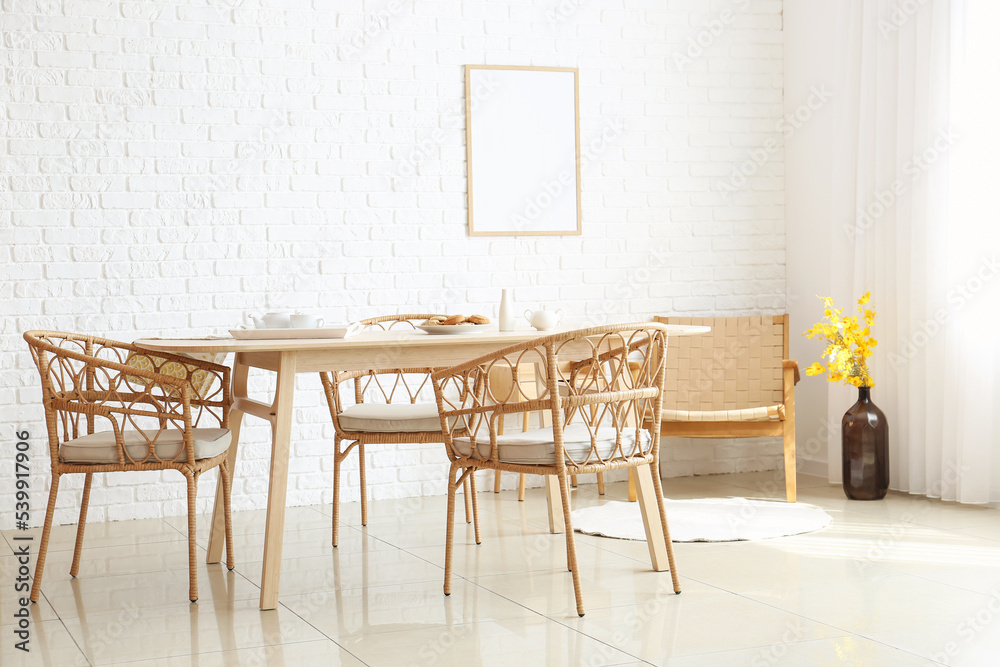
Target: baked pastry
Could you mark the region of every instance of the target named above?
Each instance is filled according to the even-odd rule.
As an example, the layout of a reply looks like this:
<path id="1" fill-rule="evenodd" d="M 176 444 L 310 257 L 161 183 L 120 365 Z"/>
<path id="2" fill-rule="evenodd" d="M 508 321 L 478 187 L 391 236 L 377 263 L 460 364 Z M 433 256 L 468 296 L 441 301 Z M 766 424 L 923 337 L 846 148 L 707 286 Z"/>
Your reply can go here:
<path id="1" fill-rule="evenodd" d="M 482 315 L 474 315 L 467 317 L 460 314 L 449 316 L 437 315 L 425 320 L 421 325 L 440 326 L 450 326 L 465 325 L 469 326 L 490 324 L 490 319 Z"/>

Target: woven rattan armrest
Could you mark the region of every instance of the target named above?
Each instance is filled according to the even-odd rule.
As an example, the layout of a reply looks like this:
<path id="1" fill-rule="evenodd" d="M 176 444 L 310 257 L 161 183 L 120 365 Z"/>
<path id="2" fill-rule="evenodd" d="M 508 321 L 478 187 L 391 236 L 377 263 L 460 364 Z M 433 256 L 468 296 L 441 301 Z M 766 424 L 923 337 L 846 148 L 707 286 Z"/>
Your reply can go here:
<path id="1" fill-rule="evenodd" d="M 800 380 L 800 373 L 798 365 L 796 360 L 784 359 L 782 362 L 783 369 L 792 369 L 794 372 L 794 383 L 797 384 Z"/>

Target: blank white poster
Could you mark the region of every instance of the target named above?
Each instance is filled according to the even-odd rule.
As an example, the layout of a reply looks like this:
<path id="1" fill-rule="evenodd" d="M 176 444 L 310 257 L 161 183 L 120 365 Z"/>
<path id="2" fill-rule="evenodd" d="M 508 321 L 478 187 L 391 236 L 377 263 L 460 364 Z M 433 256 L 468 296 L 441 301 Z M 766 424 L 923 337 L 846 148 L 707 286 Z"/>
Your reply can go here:
<path id="1" fill-rule="evenodd" d="M 520 68 L 504 69 L 467 65 L 467 141 L 469 196 L 469 229 L 471 235 L 580 234 L 577 71 L 570 69 Z"/>

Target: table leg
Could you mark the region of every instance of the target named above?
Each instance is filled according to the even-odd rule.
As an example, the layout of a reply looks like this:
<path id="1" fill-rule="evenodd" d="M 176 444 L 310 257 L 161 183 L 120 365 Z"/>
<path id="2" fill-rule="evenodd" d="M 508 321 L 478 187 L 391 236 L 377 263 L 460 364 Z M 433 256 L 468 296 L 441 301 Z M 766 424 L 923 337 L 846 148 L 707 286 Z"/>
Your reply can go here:
<path id="1" fill-rule="evenodd" d="M 277 608 L 282 555 L 283 539 L 293 402 L 296 356 L 295 352 L 281 352 L 277 375 L 277 386 L 273 405 L 275 414 L 272 430 L 272 449 L 266 523 L 261 586 L 260 607 L 263 611 Z"/>
<path id="2" fill-rule="evenodd" d="M 225 529 L 223 491 L 223 486 L 220 477 L 217 487 L 213 512 L 211 520 L 206 563 L 217 563 L 221 561 L 225 537 Z M 232 409 L 229 416 L 229 426 L 231 433 L 231 442 L 227 457 L 231 480 L 235 478 L 236 463 L 240 431 L 244 414 L 241 410 Z M 247 390 L 249 367 L 241 361 L 241 355 L 237 354 L 234 363 L 232 378 L 232 399 L 247 397 Z"/>
<path id="3" fill-rule="evenodd" d="M 636 487 L 640 508 L 644 524 L 651 564 L 655 571 L 669 570 L 668 547 L 660 519 L 658 502 L 652 474 L 660 474 L 658 470 L 654 472 L 651 465 L 647 464 L 634 468 L 629 468 L 630 472 L 635 469 Z"/>
<path id="4" fill-rule="evenodd" d="M 562 504 L 562 500 L 559 482 L 559 478 L 555 475 L 545 475 L 545 485 L 548 504 L 548 509 L 550 533 L 556 534 L 565 532 L 565 525 Z"/>

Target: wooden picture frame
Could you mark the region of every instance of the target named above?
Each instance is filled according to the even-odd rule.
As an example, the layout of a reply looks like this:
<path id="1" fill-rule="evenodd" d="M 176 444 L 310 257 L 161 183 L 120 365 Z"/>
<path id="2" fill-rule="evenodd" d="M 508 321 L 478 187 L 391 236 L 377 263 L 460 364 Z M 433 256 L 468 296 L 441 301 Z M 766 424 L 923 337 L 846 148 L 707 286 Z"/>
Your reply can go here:
<path id="1" fill-rule="evenodd" d="M 468 208 L 469 236 L 582 235 L 582 214 L 580 180 L 579 70 L 575 68 L 481 65 L 465 65 Z"/>

